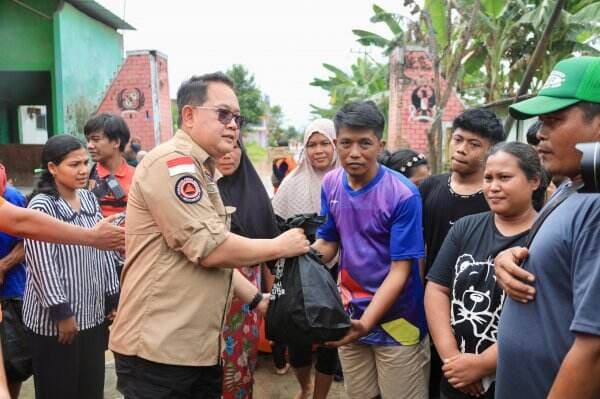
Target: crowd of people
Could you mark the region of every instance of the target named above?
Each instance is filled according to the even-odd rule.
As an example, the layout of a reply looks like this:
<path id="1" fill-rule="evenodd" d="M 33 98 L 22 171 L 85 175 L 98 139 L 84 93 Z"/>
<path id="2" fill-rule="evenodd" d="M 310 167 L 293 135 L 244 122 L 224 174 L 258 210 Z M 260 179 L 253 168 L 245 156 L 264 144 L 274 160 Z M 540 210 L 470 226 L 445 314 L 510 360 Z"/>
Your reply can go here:
<path id="1" fill-rule="evenodd" d="M 335 375 L 342 375 L 348 398 L 598 398 L 600 389 L 600 314 L 594 307 L 600 297 L 600 194 L 578 193 L 582 185 L 578 142 L 600 141 L 600 57 L 580 57 L 559 61 L 539 95 L 511 106 L 509 112 L 517 119 L 539 118 L 527 134 L 528 143 L 508 142 L 499 117 L 485 108 L 468 109 L 454 119 L 449 147 L 450 172 L 431 176 L 426 156 L 410 149 L 384 151 L 385 116 L 372 101 L 351 102 L 340 108 L 333 119 L 315 119 L 305 130 L 301 155 L 292 163 L 274 165 L 277 190 L 271 199 L 244 148 L 240 131 L 244 123 L 233 82 L 222 72 L 193 77 L 183 83 L 177 93 L 179 131 L 169 140 L 145 154 L 119 115 L 95 114 L 83 128 L 87 145 L 70 135 L 52 136 L 42 148 L 40 177 L 27 199 L 7 182 L 7 172 L 0 166 L 0 296 L 3 312 L 0 398 L 18 398 L 21 383 L 33 374 L 36 398 L 103 398 L 106 348 L 114 353 L 118 390 L 127 398 L 252 398 L 262 317 L 266 316 L 277 261 L 316 250 L 337 286 L 352 325 L 340 341 L 299 345 L 293 342 L 271 342 L 276 370 L 282 373 L 291 365 L 299 386 L 295 399 L 326 399 Z M 326 217 L 313 238 L 297 228 L 281 232 L 279 223 L 298 214 L 316 214 Z"/>

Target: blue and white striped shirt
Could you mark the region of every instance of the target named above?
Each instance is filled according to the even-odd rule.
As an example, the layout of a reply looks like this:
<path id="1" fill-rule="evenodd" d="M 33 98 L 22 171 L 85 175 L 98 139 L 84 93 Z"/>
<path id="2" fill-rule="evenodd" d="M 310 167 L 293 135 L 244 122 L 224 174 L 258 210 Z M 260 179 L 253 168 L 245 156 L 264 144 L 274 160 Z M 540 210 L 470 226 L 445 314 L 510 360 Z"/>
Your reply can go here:
<path id="1" fill-rule="evenodd" d="M 25 245 L 27 268 L 27 280 L 24 298 L 23 315 L 25 325 L 35 333 L 48 336 L 58 335 L 57 321 L 75 315 L 79 331 L 97 326 L 105 320 L 106 302 L 116 305 L 119 285 L 113 258 L 110 253 L 86 246 L 76 245 L 64 245 L 26 239 Z M 80 210 L 77 214 L 63 198 L 38 193 L 31 201 L 28 207 L 48 214 L 62 221 L 86 228 L 92 228 L 103 217 L 96 198 L 89 190 L 77 190 L 81 204 Z"/>

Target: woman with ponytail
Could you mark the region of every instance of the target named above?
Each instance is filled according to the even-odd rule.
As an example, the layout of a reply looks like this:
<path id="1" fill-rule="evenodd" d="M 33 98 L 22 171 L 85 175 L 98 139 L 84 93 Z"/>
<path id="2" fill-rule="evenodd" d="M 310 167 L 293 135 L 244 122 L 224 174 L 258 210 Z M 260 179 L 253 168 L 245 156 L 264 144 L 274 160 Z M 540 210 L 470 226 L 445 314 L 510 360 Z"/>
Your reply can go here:
<path id="1" fill-rule="evenodd" d="M 462 217 L 453 224 L 427 276 L 428 282 L 425 291 L 425 307 L 430 333 L 440 356 L 444 361 L 440 386 L 442 397 L 452 399 L 468 399 L 474 397 L 493 399 L 495 374 L 497 361 L 497 333 L 502 309 L 506 295 L 496 281 L 494 259 L 498 253 L 508 248 L 525 245 L 529 230 L 538 216 L 533 204 L 542 199 L 546 188 L 539 158 L 535 150 L 527 144 L 516 142 L 502 142 L 492 147 L 485 161 L 484 179 L 482 189 L 491 211 Z"/>
<path id="2" fill-rule="evenodd" d="M 379 161 L 382 165 L 401 173 L 412 181 L 417 186 L 430 175 L 430 171 L 427 160 L 424 154 L 418 153 L 410 149 L 400 149 L 393 153 L 386 150 L 379 156 Z"/>
<path id="3" fill-rule="evenodd" d="M 27 267 L 27 279 L 24 301 L 24 322 L 28 330 L 30 348 L 32 353 L 35 390 L 37 399 L 52 398 L 102 398 L 104 383 L 104 355 L 108 332 L 105 320 L 113 317 L 117 302 L 118 282 L 114 263 L 107 252 L 80 245 L 62 245 L 27 239 L 25 245 Z M 82 143 L 71 135 L 61 135 L 49 138 L 42 151 L 42 174 L 31 196 L 28 208 L 40 211 L 65 222 L 85 228 L 92 228 L 102 217 L 98 202 L 93 194 L 86 189 L 88 170 L 88 155 Z"/>

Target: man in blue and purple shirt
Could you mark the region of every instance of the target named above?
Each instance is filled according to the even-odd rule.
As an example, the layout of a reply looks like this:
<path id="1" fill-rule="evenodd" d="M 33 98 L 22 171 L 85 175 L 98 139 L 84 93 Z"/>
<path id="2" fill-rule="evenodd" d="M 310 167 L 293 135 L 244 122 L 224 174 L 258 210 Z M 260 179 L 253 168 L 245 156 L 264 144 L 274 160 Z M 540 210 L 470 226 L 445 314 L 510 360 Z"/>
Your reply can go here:
<path id="1" fill-rule="evenodd" d="M 384 116 L 372 101 L 348 103 L 335 115 L 336 141 L 337 151 L 343 167 L 327 174 L 323 182 L 321 198 L 321 212 L 328 220 L 318 231 L 318 239 L 314 246 L 323 256 L 323 261 L 329 261 L 340 250 L 340 273 L 339 284 L 344 304 L 352 320 L 352 326 L 345 338 L 329 345 L 338 347 L 345 378 L 346 390 L 350 398 L 426 398 L 428 394 L 429 348 L 423 302 L 423 286 L 419 274 L 418 259 L 424 256 L 421 201 L 417 188 L 403 175 L 378 164 L 377 158 L 383 147 L 382 135 L 384 127 Z"/>

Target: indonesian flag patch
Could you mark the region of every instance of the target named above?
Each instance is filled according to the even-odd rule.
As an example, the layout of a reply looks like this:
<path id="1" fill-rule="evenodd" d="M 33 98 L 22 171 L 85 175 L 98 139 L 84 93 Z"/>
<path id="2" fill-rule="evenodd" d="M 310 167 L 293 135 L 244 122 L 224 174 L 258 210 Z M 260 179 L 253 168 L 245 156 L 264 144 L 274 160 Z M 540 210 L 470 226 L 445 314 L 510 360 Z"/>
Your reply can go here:
<path id="1" fill-rule="evenodd" d="M 203 193 L 199 180 L 193 176 L 183 176 L 177 180 L 175 187 L 175 194 L 179 200 L 185 203 L 191 204 L 196 203 L 201 200 Z"/>
<path id="2" fill-rule="evenodd" d="M 195 164 L 193 158 L 189 156 L 185 156 L 172 159 L 167 161 L 167 165 L 170 177 L 175 176 L 181 174 L 193 174 L 197 173 Z"/>

